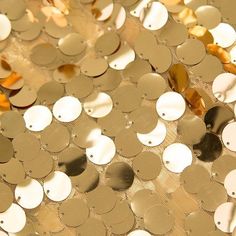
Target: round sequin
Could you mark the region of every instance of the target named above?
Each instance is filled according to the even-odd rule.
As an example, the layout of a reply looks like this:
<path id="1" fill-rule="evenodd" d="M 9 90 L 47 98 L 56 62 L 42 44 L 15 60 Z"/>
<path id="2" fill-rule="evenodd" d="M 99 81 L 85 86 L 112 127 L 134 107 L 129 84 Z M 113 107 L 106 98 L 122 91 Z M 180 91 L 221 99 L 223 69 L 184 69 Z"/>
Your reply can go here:
<path id="1" fill-rule="evenodd" d="M 12 69 L 10 65 L 9 66 L 8 62 L 2 59 L 1 58 L 0 69 L 0 78 L 5 78 L 11 75 L 12 71 Z"/>
<path id="2" fill-rule="evenodd" d="M 75 125 L 72 130 L 72 135 L 74 143 L 80 147 L 85 148 L 87 148 L 93 146 L 96 141 L 101 135 L 101 129 L 97 123 L 93 120 L 86 117 L 85 118 L 81 118 Z"/>
<path id="3" fill-rule="evenodd" d="M 222 65 L 220 61 L 217 57 L 210 55 L 206 55 L 206 57 L 198 64 L 189 69 L 195 76 L 197 76 L 203 81 L 208 83 L 213 81 L 216 77 L 217 76 L 222 73 L 223 69 Z"/>
<path id="4" fill-rule="evenodd" d="M 166 8 L 162 3 L 153 1 L 147 8 L 146 11 L 142 11 L 140 15 L 140 19 L 144 27 L 145 28 L 149 30 L 157 30 L 163 27 L 166 23 L 168 19 L 168 12 Z"/>
<path id="5" fill-rule="evenodd" d="M 193 148 L 194 152 L 198 159 L 199 159 L 206 162 L 211 162 L 215 160 L 221 155 L 222 149 L 222 145 L 220 140 L 218 136 L 212 133 L 206 133 L 199 143 L 193 145 Z"/>
<path id="6" fill-rule="evenodd" d="M 116 51 L 120 45 L 120 39 L 119 35 L 112 31 L 110 32 L 104 33 L 103 35 L 98 38 L 95 44 L 95 49 L 98 54 L 102 56 L 106 56 L 110 55 Z"/>
<path id="7" fill-rule="evenodd" d="M 13 202 L 13 195 L 12 191 L 10 187 L 4 183 L 0 183 L 0 196 L 1 200 L 0 205 L 0 212 L 4 212 L 10 207 Z"/>
<path id="8" fill-rule="evenodd" d="M 227 201 L 227 194 L 223 186 L 220 184 L 216 182 L 210 181 L 212 182 L 207 183 L 201 187 L 197 195 L 197 197 L 200 201 L 201 203 L 201 207 L 205 210 L 210 212 L 214 212 L 219 205 Z"/>
<path id="9" fill-rule="evenodd" d="M 147 181 L 151 180 L 156 179 L 159 174 L 161 170 L 161 162 L 159 157 L 155 154 L 151 152 L 143 152 L 137 156 L 133 159 L 133 164 L 132 164 L 134 172 L 135 172 L 137 176 L 143 180 Z"/>
<path id="10" fill-rule="evenodd" d="M 222 139 L 225 146 L 230 150 L 236 152 L 236 146 L 235 135 L 234 135 L 236 131 L 236 122 L 231 122 L 233 123 L 229 123 L 223 130 L 222 135 Z"/>
<path id="11" fill-rule="evenodd" d="M 41 86 L 38 91 L 38 99 L 41 103 L 46 105 L 50 105 L 54 103 L 63 96 L 64 92 L 64 86 L 54 81 L 50 81 Z"/>
<path id="12" fill-rule="evenodd" d="M 120 87 L 117 89 L 115 91 L 113 95 L 113 100 L 114 106 L 115 106 L 123 112 L 130 112 L 136 109 L 140 106 L 142 100 L 140 91 L 133 85 L 126 85 L 122 87 Z"/>
<path id="13" fill-rule="evenodd" d="M 161 201 L 157 194 L 148 189 L 142 189 L 137 191 L 136 191 L 134 195 L 132 196 L 131 201 L 131 208 L 135 215 L 139 217 L 143 218 L 146 211 L 150 208 L 161 203 Z"/>
<path id="14" fill-rule="evenodd" d="M 52 120 L 52 114 L 50 110 L 45 106 L 40 105 L 36 105 L 29 108 L 24 114 L 24 119 L 26 124 L 26 128 L 27 128 L 31 131 L 40 131 L 44 130 L 47 126 L 51 124 Z"/>
<path id="15" fill-rule="evenodd" d="M 129 158 L 134 156 L 141 152 L 143 148 L 137 137 L 136 133 L 131 129 L 123 129 L 123 130 L 119 132 L 115 138 L 115 143 L 117 150 L 118 153 L 123 156 Z"/>
<path id="16" fill-rule="evenodd" d="M 93 146 L 86 149 L 86 154 L 89 160 L 95 164 L 99 165 L 103 165 L 108 164 L 112 160 L 115 155 L 116 151 L 116 148 L 114 143 L 112 139 L 106 136 L 102 135 L 101 135 L 97 141 L 93 144 Z"/>
<path id="17" fill-rule="evenodd" d="M 7 182 L 11 184 L 18 184 L 23 182 L 25 178 L 25 174 L 23 166 L 21 162 L 14 158 L 11 158 L 11 160 L 4 164 L 1 164 L 0 169 L 0 174 L 3 179 Z"/>
<path id="18" fill-rule="evenodd" d="M 104 21 L 108 19 L 112 14 L 113 9 L 114 5 L 112 1 L 110 0 L 100 0 L 96 2 L 95 2 L 92 7 L 91 11 L 95 18 L 99 21 Z"/>
<path id="19" fill-rule="evenodd" d="M 14 138 L 12 142 L 14 149 L 15 153 L 15 157 L 21 161 L 28 161 L 33 159 L 36 158 L 37 154 L 39 153 L 40 147 L 40 143 L 38 139 L 33 135 L 29 133 L 21 133 Z"/>
<path id="20" fill-rule="evenodd" d="M 216 44 L 222 47 L 222 48 L 226 48 L 232 45 L 236 40 L 236 33 L 233 27 L 230 25 L 226 23 L 220 23 L 214 28 L 210 30 L 210 32 L 212 35 L 214 39 L 214 44 Z M 224 36 L 227 35 L 227 37 Z"/>
<path id="21" fill-rule="evenodd" d="M 186 107 L 185 101 L 181 95 L 175 92 L 167 92 L 162 95 L 159 98 L 156 103 L 156 109 L 159 116 L 165 120 L 169 121 L 173 121 L 178 119 L 184 114 Z"/>
<path id="22" fill-rule="evenodd" d="M 134 174 L 133 170 L 127 163 L 123 162 L 115 162 L 108 166 L 107 170 L 106 168 L 105 176 L 106 184 L 112 188 L 113 189 L 118 191 L 122 191 L 129 188 L 133 183 L 134 178 Z"/>
<path id="23" fill-rule="evenodd" d="M 198 24 L 207 28 L 207 29 L 211 29 L 217 26 L 221 21 L 221 14 L 219 10 L 216 7 L 208 5 L 202 5 L 196 9 L 195 14 L 197 18 Z"/>
<path id="24" fill-rule="evenodd" d="M 165 149 L 162 156 L 165 167 L 172 172 L 177 173 L 181 173 L 186 167 L 191 165 L 192 161 L 192 153 L 190 149 L 185 145 L 180 143 L 173 143 L 175 144 L 171 144 L 166 148 Z"/>
<path id="25" fill-rule="evenodd" d="M 77 98 L 70 96 L 66 96 L 61 98 L 54 104 L 53 109 L 53 114 L 56 119 L 62 122 L 69 122 L 73 121 L 79 117 L 82 111 L 82 106 L 80 102 Z"/>
<path id="26" fill-rule="evenodd" d="M 234 222 L 235 214 L 235 204 L 232 202 L 225 202 L 217 207 L 217 208 L 214 215 L 214 221 L 217 228 L 224 232 L 228 233 L 232 233 L 236 225 L 235 220 Z"/>
<path id="27" fill-rule="evenodd" d="M 135 230 L 129 233 L 128 236 L 150 236 L 152 235 L 148 232 L 144 230 L 140 230 L 138 229 L 136 230 Z"/>
<path id="28" fill-rule="evenodd" d="M 33 178 L 43 178 L 47 176 L 53 169 L 54 165 L 54 162 L 52 158 L 48 152 L 41 150 L 40 150 L 38 155 L 35 159 L 28 161 L 24 161 L 23 165 L 24 167 L 24 169 L 27 174 L 28 175 Z M 40 167 L 40 168 L 37 167 L 41 166 Z"/>
<path id="29" fill-rule="evenodd" d="M 108 63 L 110 67 L 116 70 L 122 70 L 131 62 L 135 60 L 135 53 L 133 49 L 126 43 L 122 44 L 119 49 L 115 53 L 108 57 Z"/>
<path id="30" fill-rule="evenodd" d="M 160 205 L 156 205 L 152 207 L 148 208 L 144 215 L 144 220 L 145 228 L 154 234 L 165 234 L 167 233 L 173 228 L 174 224 L 174 218 L 173 216 L 165 206 Z"/>
<path id="31" fill-rule="evenodd" d="M 90 116 L 94 118 L 99 118 L 104 117 L 110 113 L 112 109 L 113 105 L 112 99 L 111 98 L 108 94 L 101 92 L 96 93 L 96 92 L 86 98 L 83 104 L 84 109 L 86 113 Z"/>
<path id="32" fill-rule="evenodd" d="M 187 115 L 183 117 L 183 118 L 179 120 L 177 127 L 177 132 L 180 136 L 182 141 L 186 144 L 190 144 L 190 145 L 194 144 L 199 143 L 206 132 L 206 126 L 202 119 L 197 116 L 188 114 L 190 115 Z M 191 132 L 188 131 L 191 130 Z"/>
<path id="33" fill-rule="evenodd" d="M 70 194 L 72 189 L 72 186 L 70 178 L 65 174 L 64 173 L 59 171 L 54 171 L 56 172 L 53 172 L 44 179 L 43 187 L 45 193 L 50 200 L 57 202 L 65 200 Z"/>
<path id="34" fill-rule="evenodd" d="M 72 227 L 77 227 L 85 222 L 89 215 L 89 210 L 84 201 L 80 199 L 74 198 L 72 198 L 62 203 L 59 209 L 59 214 L 61 217 L 62 222 L 66 225 Z"/>
<path id="35" fill-rule="evenodd" d="M 150 132 L 145 134 L 137 133 L 137 137 L 138 139 L 143 145 L 151 147 L 157 146 L 161 144 L 165 139 L 167 134 L 167 130 L 165 124 L 160 120 L 158 120 L 156 127 Z"/>
<path id="36" fill-rule="evenodd" d="M 0 26 L 1 24 L 0 28 L 1 26 L 0 37 L 0 41 L 2 41 L 6 39 L 7 39 L 11 32 L 11 23 L 7 16 L 3 14 L 0 14 Z"/>
<path id="37" fill-rule="evenodd" d="M 127 121 L 124 114 L 120 111 L 116 109 L 114 109 L 107 115 L 97 120 L 98 125 L 101 127 L 103 134 L 112 137 L 116 136 L 119 132 L 125 128 L 126 126 Z"/>
<path id="38" fill-rule="evenodd" d="M 200 41 L 196 39 L 187 39 L 184 43 L 178 46 L 176 50 L 176 54 L 179 60 L 183 63 L 187 65 L 194 65 L 198 63 L 205 57 L 206 53 L 206 51 L 203 43 Z"/>
<path id="39" fill-rule="evenodd" d="M 207 170 L 207 169 L 200 165 L 195 164 L 185 168 L 181 174 L 180 179 L 181 182 L 185 190 L 189 193 L 198 193 L 202 187 L 210 181 L 210 174 Z M 201 176 L 201 178 L 198 177 Z"/>
<path id="40" fill-rule="evenodd" d="M 207 235 L 207 233 L 213 231 L 215 228 L 214 222 L 211 216 L 205 212 L 201 210 L 197 210 L 199 211 L 192 212 L 185 218 L 185 222 L 184 227 L 187 232 L 191 232 L 192 235 Z M 202 227 L 199 227 L 200 226 Z"/>
<path id="41" fill-rule="evenodd" d="M 156 73 L 147 73 L 143 75 L 142 75 L 138 82 L 137 88 L 140 90 L 144 98 L 149 100 L 153 100 L 159 98 L 165 91 L 167 87 L 167 84 L 164 78 L 160 75 Z"/>
<path id="42" fill-rule="evenodd" d="M 73 56 L 77 55 L 81 53 L 85 50 L 86 46 L 86 44 L 84 40 L 80 35 L 81 34 L 75 33 L 72 33 L 68 34 L 64 37 L 59 40 L 58 42 L 58 46 L 62 53 L 69 56 Z"/>
<path id="43" fill-rule="evenodd" d="M 93 208 L 97 215 L 98 214 L 103 214 L 109 212 L 114 208 L 118 198 L 117 197 L 115 193 L 110 187 L 106 186 L 98 186 L 97 188 L 90 192 L 86 194 L 88 205 Z"/>
<path id="44" fill-rule="evenodd" d="M 66 82 L 65 88 L 66 92 L 68 95 L 76 97 L 80 99 L 81 98 L 87 97 L 92 91 L 93 89 L 93 84 L 92 79 L 88 77 L 83 75 L 79 75 L 71 80 L 67 83 Z"/>
<path id="45" fill-rule="evenodd" d="M 43 131 L 41 135 L 41 143 L 46 150 L 52 152 L 59 152 L 66 148 L 69 144 L 70 140 L 70 134 L 67 128 L 67 127 L 57 123 L 53 123 L 50 125 L 45 129 Z"/>
<path id="46" fill-rule="evenodd" d="M 8 209 L 8 210 L 2 213 L 0 213 L 0 220 L 1 224 L 0 224 L 2 229 L 10 233 L 17 233 L 21 231 L 24 227 L 26 223 L 26 216 L 24 211 L 21 207 L 14 203 L 12 203 L 12 204 Z"/>
<path id="47" fill-rule="evenodd" d="M 22 183 L 17 185 L 15 189 L 15 198 L 18 204 L 24 208 L 27 209 L 31 209 L 35 208 L 39 206 L 43 200 L 44 195 L 43 188 L 39 182 L 33 179 L 29 179 L 31 178 L 27 179 L 23 182 Z"/>
<path id="48" fill-rule="evenodd" d="M 107 70 L 108 66 L 108 65 L 105 59 L 101 58 L 86 58 L 81 64 L 81 71 L 84 75 L 91 76 L 91 77 L 98 76 L 102 74 Z"/>
<path id="49" fill-rule="evenodd" d="M 236 189 L 234 185 L 236 177 L 236 171 L 235 169 L 231 171 L 226 175 L 224 182 L 224 186 L 227 192 L 227 194 L 231 197 L 235 198 L 236 196 Z"/>
<path id="50" fill-rule="evenodd" d="M 13 156 L 14 151 L 13 150 L 13 146 L 11 141 L 7 138 L 0 134 L 0 146 L 1 152 L 2 154 L 0 159 L 0 163 L 4 163 L 9 161 Z"/>
<path id="51" fill-rule="evenodd" d="M 230 103 L 236 101 L 236 78 L 234 74 L 230 73 L 221 73 L 223 74 L 219 74 L 214 80 L 212 86 L 212 91 L 215 97 L 220 101 L 226 103 Z"/>

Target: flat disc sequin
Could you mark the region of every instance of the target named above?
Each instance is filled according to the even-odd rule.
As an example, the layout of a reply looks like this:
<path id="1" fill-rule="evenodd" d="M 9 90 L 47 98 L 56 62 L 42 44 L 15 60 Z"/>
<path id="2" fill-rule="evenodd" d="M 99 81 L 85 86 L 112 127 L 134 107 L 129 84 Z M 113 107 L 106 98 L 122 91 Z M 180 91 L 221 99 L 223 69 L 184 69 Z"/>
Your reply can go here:
<path id="1" fill-rule="evenodd" d="M 64 173 L 59 171 L 54 171 L 56 172 L 53 172 L 44 179 L 44 181 L 43 185 L 44 191 L 48 198 L 52 200 L 52 201 L 56 201 L 56 202 L 65 200 L 70 194 L 72 189 L 72 186 L 70 178 L 65 174 Z"/>
<path id="2" fill-rule="evenodd" d="M 59 152 L 66 148 L 69 144 L 70 138 L 70 134 L 67 128 L 67 127 L 57 123 L 53 123 L 50 125 L 45 129 L 44 130 L 41 135 L 41 143 L 45 148 L 47 150 L 51 152 Z"/>
<path id="3" fill-rule="evenodd" d="M 165 91 L 167 87 L 167 84 L 164 78 L 160 75 L 156 73 L 147 73 L 143 75 L 142 75 L 138 81 L 137 87 L 141 92 L 145 99 L 152 100 L 156 99 L 162 95 Z"/>
<path id="4" fill-rule="evenodd" d="M 233 111 L 229 108 L 225 106 L 221 106 L 217 105 L 218 106 L 214 106 L 208 110 L 206 114 L 205 113 L 204 121 L 208 129 L 213 132 L 217 134 L 220 134 L 223 130 L 223 129 L 228 122 L 234 119 L 234 115 Z"/>
<path id="5" fill-rule="evenodd" d="M 176 50 L 176 54 L 179 60 L 183 63 L 187 65 L 194 65 L 198 63 L 205 57 L 206 53 L 204 45 L 202 42 L 196 39 L 187 39 L 184 43 L 178 46 Z"/>
<path id="6" fill-rule="evenodd" d="M 222 134 L 222 138 L 223 142 L 226 147 L 227 148 L 232 151 L 236 152 L 236 143 L 235 139 L 236 127 L 236 122 L 231 122 L 233 123 L 229 123 L 223 130 Z"/>
<path id="7" fill-rule="evenodd" d="M 0 169 L 0 174 L 3 179 L 7 182 L 11 184 L 18 184 L 23 182 L 25 178 L 25 174 L 23 166 L 21 162 L 14 158 L 11 158 L 11 160 L 4 164 L 1 164 Z"/>
<path id="8" fill-rule="evenodd" d="M 132 169 L 127 163 L 123 162 L 115 162 L 108 166 L 107 170 L 106 168 L 105 176 L 106 184 L 112 188 L 113 189 L 118 191 L 122 191 L 129 188 L 133 183 L 134 177 L 134 173 Z"/>
<path id="9" fill-rule="evenodd" d="M 162 156 L 165 167 L 172 172 L 177 173 L 181 173 L 186 167 L 191 165 L 192 161 L 192 153 L 190 149 L 186 145 L 179 143 L 173 143 L 175 144 L 171 144 L 166 148 L 165 149 Z"/>
<path id="10" fill-rule="evenodd" d="M 39 152 L 40 148 L 40 143 L 38 139 L 33 135 L 29 133 L 22 133 L 18 135 L 13 139 L 13 145 L 15 153 L 15 157 L 21 161 L 27 161 L 31 160 L 35 158 Z"/>
<path id="11" fill-rule="evenodd" d="M 0 25 L 1 29 L 0 36 L 0 41 L 5 40 L 10 35 L 11 31 L 11 23 L 8 18 L 8 17 L 3 14 L 0 14 Z"/>
<path id="12" fill-rule="evenodd" d="M 58 42 L 58 46 L 62 53 L 69 56 L 73 56 L 77 55 L 81 53 L 85 50 L 86 46 L 86 44 L 84 40 L 80 35 L 81 34 L 75 33 L 69 33 L 71 34 L 67 34 L 64 38 L 61 38 Z"/>
<path id="13" fill-rule="evenodd" d="M 35 159 L 28 161 L 24 161 L 23 166 L 24 164 L 24 169 L 27 174 L 28 175 L 33 178 L 43 178 L 47 176 L 53 169 L 54 165 L 54 162 L 51 156 L 48 152 L 41 150 L 40 150 L 38 155 Z M 40 168 L 37 167 L 41 166 L 40 167 Z"/>
<path id="14" fill-rule="evenodd" d="M 31 178 L 27 179 L 23 182 L 22 183 L 17 185 L 15 191 L 15 198 L 18 204 L 24 208 L 27 209 L 31 209 L 35 208 L 40 205 L 43 200 L 44 195 L 43 188 L 39 182 L 33 179 L 29 179 Z"/>
<path id="15" fill-rule="evenodd" d="M 93 84 L 92 79 L 88 77 L 83 75 L 79 75 L 71 80 L 67 83 L 66 82 L 65 88 L 66 92 L 68 95 L 76 97 L 80 99 L 81 98 L 87 97 L 92 91 L 93 89 Z"/>
<path id="16" fill-rule="evenodd" d="M 133 165 L 132 163 L 133 169 L 134 171 L 139 178 L 146 181 L 156 179 L 159 174 L 161 170 L 161 162 L 159 157 L 158 156 L 151 152 L 143 152 L 137 156 L 133 159 Z"/>
<path id="17" fill-rule="evenodd" d="M 24 119 L 26 124 L 26 128 L 27 128 L 31 131 L 41 131 L 51 124 L 52 120 L 52 114 L 50 110 L 45 106 L 39 105 L 35 105 L 37 106 L 33 106 L 27 110 L 24 114 Z"/>
<path id="18" fill-rule="evenodd" d="M 235 204 L 232 202 L 226 202 L 220 205 L 219 205 L 215 212 L 214 217 L 214 221 L 218 229 L 219 229 L 224 232 L 228 233 L 232 233 L 236 225 L 235 218 Z"/>
<path id="19" fill-rule="evenodd" d="M 157 194 L 148 189 L 142 189 L 137 191 L 136 191 L 134 195 L 132 196 L 131 201 L 131 208 L 134 213 L 137 217 L 139 217 L 143 218 L 146 211 L 153 206 L 157 205 L 161 203 L 161 201 Z"/>
<path id="20" fill-rule="evenodd" d="M 116 148 L 114 143 L 112 139 L 106 136 L 102 135 L 101 135 L 97 141 L 95 142 L 93 146 L 86 149 L 86 154 L 89 160 L 95 164 L 99 165 L 103 165 L 108 164 L 112 160 L 115 155 L 116 151 Z"/>
<path id="21" fill-rule="evenodd" d="M 127 121 L 124 114 L 120 111 L 116 109 L 114 109 L 107 115 L 97 120 L 98 126 L 99 124 L 101 128 L 103 133 L 108 136 L 112 137 L 116 136 L 119 132 L 125 128 Z"/>
<path id="22" fill-rule="evenodd" d="M 130 236 L 150 236 L 152 235 L 148 232 L 144 230 L 135 230 L 131 232 L 127 235 Z"/>
<path id="23" fill-rule="evenodd" d="M 89 206 L 93 208 L 97 215 L 98 214 L 102 214 L 106 213 L 110 211 L 114 208 L 117 201 L 117 197 L 115 193 L 110 187 L 106 186 L 98 186 L 97 188 L 87 194 L 87 201 Z"/>
<path id="24" fill-rule="evenodd" d="M 14 150 L 13 151 L 13 146 L 10 140 L 2 135 L 0 133 L 0 146 L 1 152 L 0 163 L 4 163 L 9 161 L 13 156 Z"/>
<path id="25" fill-rule="evenodd" d="M 234 74 L 230 73 L 222 73 L 215 78 L 212 85 L 212 91 L 215 97 L 220 101 L 226 103 L 230 103 L 236 101 L 236 77 Z"/>
<path id="26" fill-rule="evenodd" d="M 80 199 L 74 198 L 72 198 L 62 203 L 59 209 L 59 214 L 61 217 L 62 222 L 66 225 L 72 227 L 77 227 L 85 222 L 89 215 L 89 210 L 84 201 Z"/>
<path id="27" fill-rule="evenodd" d="M 210 55 L 206 55 L 204 59 L 198 64 L 189 69 L 195 76 L 197 76 L 203 81 L 208 83 L 213 81 L 215 78 L 217 76 L 222 73 L 223 68 L 221 63 L 219 59 L 217 57 Z"/>
<path id="28" fill-rule="evenodd" d="M 38 91 L 38 98 L 41 103 L 46 105 L 50 105 L 56 102 L 59 98 L 63 96 L 64 92 L 64 90 L 63 85 L 60 84 L 54 81 L 50 81 L 41 86 Z"/>
<path id="29" fill-rule="evenodd" d="M 95 92 L 86 98 L 83 104 L 84 109 L 86 113 L 90 116 L 94 118 L 99 118 L 104 117 L 110 113 L 112 109 L 113 105 L 113 103 L 111 97 L 107 94 L 102 92 L 98 93 Z"/>
<path id="30" fill-rule="evenodd" d="M 81 64 L 81 71 L 84 75 L 94 77 L 94 76 L 98 76 L 102 74 L 107 70 L 108 66 L 108 65 L 105 59 L 101 58 L 87 58 L 83 60 Z"/>
<path id="31" fill-rule="evenodd" d="M 205 168 L 200 165 L 195 164 L 185 168 L 181 174 L 180 178 L 180 182 L 181 182 L 185 190 L 189 193 L 198 193 L 202 186 L 203 186 L 209 182 L 210 180 L 210 175 L 206 168 Z M 201 178 L 198 177 L 201 176 Z"/>
<path id="32" fill-rule="evenodd" d="M 13 202 L 13 193 L 10 187 L 4 183 L 0 183 L 0 196 L 1 200 L 0 207 L 0 212 L 4 212 L 5 211 L 10 207 Z"/>
<path id="33" fill-rule="evenodd" d="M 76 147 L 69 147 L 64 150 L 58 155 L 58 165 L 61 171 L 67 174 L 69 177 L 74 176 L 80 175 L 85 170 L 87 165 L 87 161 L 86 156 L 84 150 L 81 149 Z"/>
<path id="34" fill-rule="evenodd" d="M 158 2 L 152 2 L 150 5 L 145 11 L 141 12 L 140 19 L 144 27 L 145 28 L 149 30 L 157 30 L 163 27 L 166 23 L 168 19 L 168 12 L 166 8 L 162 3 Z"/>
<path id="35" fill-rule="evenodd" d="M 167 233 L 173 228 L 174 224 L 174 218 L 172 214 L 170 214 L 169 210 L 164 206 L 160 205 L 156 205 L 152 207 L 148 208 L 144 215 L 144 220 L 145 228 L 151 232 L 151 233 L 158 234 L 165 234 Z"/>
<path id="36" fill-rule="evenodd" d="M 212 182 L 207 183 L 201 187 L 197 195 L 197 197 L 201 202 L 201 207 L 205 210 L 210 212 L 214 212 L 219 205 L 227 201 L 227 194 L 223 186 L 220 184 L 216 182 L 210 181 Z"/>
<path id="37" fill-rule="evenodd" d="M 142 146 L 137 137 L 136 133 L 131 129 L 123 129 L 123 130 L 119 132 L 115 138 L 115 142 L 114 140 L 117 150 L 117 152 L 121 155 L 128 158 L 136 155 L 142 151 Z"/>
<path id="38" fill-rule="evenodd" d="M 204 122 L 198 116 L 192 115 L 189 114 L 189 115 L 184 116 L 183 118 L 179 120 L 177 127 L 177 131 L 180 136 L 182 140 L 185 144 L 190 144 L 190 145 L 194 144 L 199 143 L 203 136 L 205 135 L 206 131 L 206 126 Z M 188 131 L 191 129 L 191 132 Z"/>
<path id="39" fill-rule="evenodd" d="M 226 175 L 224 182 L 224 186 L 229 196 L 235 198 L 236 196 L 236 189 L 234 185 L 234 184 L 236 177 L 236 171 L 235 169 L 231 171 Z"/>
<path id="40" fill-rule="evenodd" d="M 234 28 L 230 25 L 226 23 L 220 23 L 214 28 L 210 30 L 210 31 L 214 38 L 214 44 L 216 44 L 224 48 L 231 46 L 236 40 L 236 33 Z M 224 36 L 227 35 L 227 37 Z"/>
<path id="41" fill-rule="evenodd" d="M 193 145 L 193 148 L 194 152 L 199 159 L 206 162 L 211 162 L 217 159 L 220 155 L 222 151 L 222 145 L 220 140 L 218 136 L 212 133 L 206 133 L 199 143 Z"/>
<path id="42" fill-rule="evenodd" d="M 120 44 L 120 39 L 119 35 L 112 31 L 104 34 L 98 38 L 95 45 L 95 49 L 98 53 L 98 54 L 102 56 L 106 56 L 110 55 L 115 52 L 118 48 Z"/>
<path id="43" fill-rule="evenodd" d="M 182 96 L 179 94 L 175 92 L 167 92 L 162 95 L 159 98 L 156 103 L 156 108 L 157 112 L 162 119 L 169 121 L 173 121 L 178 119 L 184 114 L 186 106 L 185 102 Z"/>
<path id="44" fill-rule="evenodd" d="M 113 102 L 115 106 L 123 112 L 130 112 L 136 109 L 140 106 L 141 102 L 141 94 L 139 90 L 133 85 L 126 85 L 122 87 L 117 88 L 113 95 Z"/>
<path id="45" fill-rule="evenodd" d="M 158 146 L 159 145 L 165 140 L 167 133 L 167 129 L 164 123 L 160 120 L 158 120 L 156 127 L 150 132 L 145 134 L 137 133 L 137 137 L 140 142 L 144 145 L 150 147 Z"/>
<path id="46" fill-rule="evenodd" d="M 14 203 L 13 202 L 9 209 L 8 210 L 2 213 L 0 213 L 1 228 L 10 233 L 17 233 L 21 231 L 24 227 L 26 223 L 26 216 L 24 211 L 21 207 Z"/>
<path id="47" fill-rule="evenodd" d="M 52 45 L 48 43 L 43 43 L 35 46 L 31 51 L 31 58 L 32 62 L 38 65 L 43 66 L 47 65 L 51 63 L 55 60 L 57 56 L 57 52 L 55 47 Z"/>
<path id="48" fill-rule="evenodd" d="M 53 114 L 56 119 L 62 122 L 69 122 L 73 121 L 79 117 L 82 111 L 82 106 L 79 100 L 76 98 L 72 96 L 66 96 L 61 98 L 54 104 L 53 109 Z"/>

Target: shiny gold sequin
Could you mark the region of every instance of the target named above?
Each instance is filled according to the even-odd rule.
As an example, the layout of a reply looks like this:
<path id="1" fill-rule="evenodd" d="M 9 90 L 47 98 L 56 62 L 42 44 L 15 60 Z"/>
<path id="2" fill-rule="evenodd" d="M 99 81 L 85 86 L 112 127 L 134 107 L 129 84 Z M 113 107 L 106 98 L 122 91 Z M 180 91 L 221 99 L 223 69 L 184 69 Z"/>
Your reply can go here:
<path id="1" fill-rule="evenodd" d="M 13 156 L 14 151 L 13 150 L 13 146 L 10 140 L 2 135 L 0 135 L 0 142 L 1 152 L 2 154 L 0 159 L 0 163 L 4 163 L 9 161 Z"/>
<path id="2" fill-rule="evenodd" d="M 133 183 L 134 178 L 134 174 L 133 170 L 127 163 L 123 162 L 115 162 L 108 166 L 107 170 L 106 168 L 105 176 L 106 184 L 112 188 L 113 189 L 118 191 L 122 191 L 129 188 Z"/>
<path id="3" fill-rule="evenodd" d="M 10 207 L 13 202 L 13 195 L 12 191 L 9 186 L 4 183 L 0 183 L 0 196 L 2 200 L 0 204 L 0 212 L 4 212 L 5 211 Z"/>
<path id="4" fill-rule="evenodd" d="M 146 181 L 156 179 L 159 174 L 161 170 L 161 162 L 159 157 L 153 153 L 151 152 L 143 152 L 137 156 L 133 159 L 133 164 L 132 164 L 134 171 L 139 178 Z"/>

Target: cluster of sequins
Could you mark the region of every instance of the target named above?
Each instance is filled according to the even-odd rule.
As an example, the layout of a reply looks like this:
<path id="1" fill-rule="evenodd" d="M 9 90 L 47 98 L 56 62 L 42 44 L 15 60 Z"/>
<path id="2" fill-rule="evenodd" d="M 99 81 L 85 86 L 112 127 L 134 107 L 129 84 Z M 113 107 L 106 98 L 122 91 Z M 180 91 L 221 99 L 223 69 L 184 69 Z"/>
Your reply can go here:
<path id="1" fill-rule="evenodd" d="M 0 218 L 1 236 L 26 235 L 85 236 L 127 235 L 132 236 L 167 235 L 199 235 L 218 236 L 233 232 L 235 227 L 236 167 L 236 128 L 234 103 L 236 99 L 236 45 L 235 18 L 236 0 L 183 0 L 123 0 L 118 3 L 111 0 L 73 0 L 69 1 L 43 0 L 37 12 L 30 11 L 30 1 L 18 0 L 0 0 L 0 51 L 6 49 L 11 38 L 16 37 L 31 44 L 37 38 L 43 39 L 31 48 L 30 61 L 51 73 L 52 80 L 42 85 L 37 92 L 28 85 L 19 71 L 15 70 L 3 55 L 0 66 L 0 108 L 1 112 L 0 157 Z M 87 9 L 105 30 L 93 45 L 76 31 L 72 22 L 73 15 L 84 13 Z M 129 42 L 123 40 L 122 34 L 132 23 L 140 28 Z M 166 193 L 170 179 L 175 179 L 182 184 L 175 192 Z M 184 205 L 190 195 L 198 201 L 197 209 L 190 209 Z M 177 212 L 172 200 L 176 197 L 183 209 Z M 152 182 L 159 190 L 155 191 Z"/>

